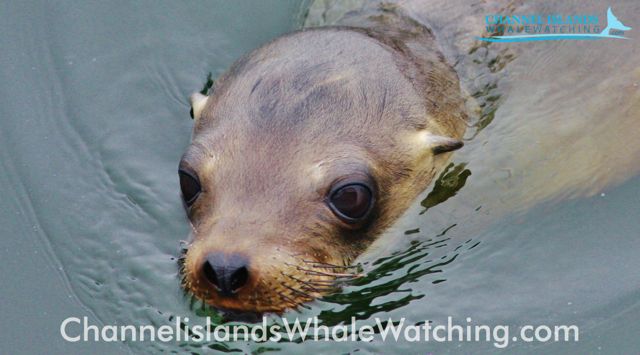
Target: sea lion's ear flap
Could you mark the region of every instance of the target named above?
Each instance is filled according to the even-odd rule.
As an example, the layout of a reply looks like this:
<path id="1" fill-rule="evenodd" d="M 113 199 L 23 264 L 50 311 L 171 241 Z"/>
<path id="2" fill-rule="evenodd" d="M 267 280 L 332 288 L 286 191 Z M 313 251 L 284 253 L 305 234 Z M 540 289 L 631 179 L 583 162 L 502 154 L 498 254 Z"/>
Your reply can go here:
<path id="1" fill-rule="evenodd" d="M 191 108 L 190 114 L 193 119 L 198 120 L 201 116 L 203 110 L 206 105 L 208 97 L 198 92 L 191 94 L 190 98 Z"/>
<path id="2" fill-rule="evenodd" d="M 456 150 L 462 147 L 464 144 L 462 141 L 454 138 L 430 134 L 426 134 L 424 138 L 427 145 L 430 150 L 436 155 Z"/>

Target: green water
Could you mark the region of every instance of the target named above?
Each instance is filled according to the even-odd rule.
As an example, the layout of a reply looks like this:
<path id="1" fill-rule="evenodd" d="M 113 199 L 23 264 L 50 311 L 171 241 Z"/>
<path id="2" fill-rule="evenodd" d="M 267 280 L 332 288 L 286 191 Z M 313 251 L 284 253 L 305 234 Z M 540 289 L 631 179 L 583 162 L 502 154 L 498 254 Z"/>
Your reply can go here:
<path id="1" fill-rule="evenodd" d="M 217 76 L 242 54 L 297 26 L 302 5 L 299 1 L 125 2 L 12 2 L 0 2 L 0 115 L 0 220 L 2 239 L 0 348 L 2 353 L 146 353 L 152 351 L 232 351 L 241 352 L 282 351 L 290 353 L 401 353 L 496 353 L 492 343 L 419 344 L 402 342 L 203 343 L 65 343 L 58 328 L 64 318 L 87 316 L 93 324 L 171 325 L 176 316 L 189 317 L 194 325 L 206 314 L 180 290 L 176 259 L 189 230 L 179 197 L 177 163 L 189 141 L 192 122 L 189 118 L 188 94 L 201 88 L 209 72 Z M 475 233 L 469 221 L 447 213 L 447 204 L 473 196 L 473 186 L 483 178 L 481 162 L 467 162 L 462 152 L 443 177 L 405 217 L 410 228 L 389 231 L 394 242 L 381 245 L 361 261 L 367 275 L 339 293 L 310 304 L 310 308 L 286 314 L 287 318 L 318 316 L 326 326 L 357 318 L 360 324 L 373 324 L 373 317 L 406 318 L 411 325 L 429 319 L 443 324 L 448 315 L 461 321 L 470 316 L 476 323 L 517 325 L 536 324 L 577 324 L 580 328 L 579 343 L 511 343 L 506 350 L 511 353 L 638 353 L 640 329 L 640 225 L 640 176 L 590 197 L 538 205 L 522 213 L 502 216 Z M 480 205 L 469 206 L 471 216 L 491 213 Z M 490 117 L 495 121 L 509 121 L 508 113 Z"/>

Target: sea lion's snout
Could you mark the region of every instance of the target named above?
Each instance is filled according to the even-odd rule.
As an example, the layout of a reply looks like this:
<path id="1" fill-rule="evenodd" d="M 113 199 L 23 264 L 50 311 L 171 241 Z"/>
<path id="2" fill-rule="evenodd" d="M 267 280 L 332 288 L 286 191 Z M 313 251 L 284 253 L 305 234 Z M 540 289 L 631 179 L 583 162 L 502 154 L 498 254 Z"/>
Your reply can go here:
<path id="1" fill-rule="evenodd" d="M 229 247 L 233 252 L 215 242 L 226 239 L 219 235 L 212 237 L 210 233 L 206 233 L 210 237 L 199 239 L 191 245 L 184 258 L 183 270 L 184 287 L 203 301 L 220 309 L 236 312 L 257 314 L 269 312 L 281 313 L 287 309 L 295 308 L 302 304 L 333 290 L 338 278 L 348 278 L 350 268 L 340 265 L 341 261 L 329 258 L 319 245 L 308 254 L 306 248 L 300 244 L 291 246 L 292 250 L 286 247 L 266 242 L 267 236 L 261 236 L 256 244 L 263 244 L 259 247 L 253 247 L 248 243 Z"/>
<path id="2" fill-rule="evenodd" d="M 248 259 L 238 253 L 226 254 L 219 252 L 215 252 L 206 256 L 201 271 L 202 275 L 217 291 L 221 296 L 228 297 L 232 296 L 247 284 L 249 277 Z"/>

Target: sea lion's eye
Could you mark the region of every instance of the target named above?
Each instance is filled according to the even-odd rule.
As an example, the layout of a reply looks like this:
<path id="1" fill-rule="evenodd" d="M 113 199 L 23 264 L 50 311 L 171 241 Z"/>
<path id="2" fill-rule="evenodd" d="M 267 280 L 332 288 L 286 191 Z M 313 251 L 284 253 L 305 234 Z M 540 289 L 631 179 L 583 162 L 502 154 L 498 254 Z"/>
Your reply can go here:
<path id="1" fill-rule="evenodd" d="M 182 169 L 179 170 L 180 185 L 183 199 L 188 207 L 193 204 L 201 191 L 201 186 L 199 180 L 195 174 Z"/>
<path id="2" fill-rule="evenodd" d="M 351 224 L 359 222 L 365 219 L 371 210 L 373 205 L 373 194 L 371 188 L 364 184 L 360 183 L 351 183 L 334 188 L 329 196 L 329 206 L 334 213 L 341 219 L 346 222 Z"/>

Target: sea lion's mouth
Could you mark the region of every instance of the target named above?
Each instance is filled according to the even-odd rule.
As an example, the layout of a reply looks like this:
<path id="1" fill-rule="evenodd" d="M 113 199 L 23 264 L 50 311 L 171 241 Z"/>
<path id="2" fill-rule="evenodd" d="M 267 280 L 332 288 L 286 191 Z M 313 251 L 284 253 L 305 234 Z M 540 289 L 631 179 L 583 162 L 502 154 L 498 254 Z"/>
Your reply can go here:
<path id="1" fill-rule="evenodd" d="M 267 264 L 260 264 L 263 260 L 252 263 L 246 271 L 246 283 L 236 289 L 222 283 L 233 284 L 228 280 L 223 281 L 207 272 L 194 266 L 199 264 L 193 261 L 197 257 L 191 257 L 188 249 L 183 249 L 182 255 L 179 259 L 181 282 L 184 291 L 206 304 L 222 311 L 236 319 L 245 319 L 268 313 L 280 314 L 288 310 L 297 310 L 310 307 L 305 304 L 320 297 L 336 292 L 346 283 L 362 276 L 356 266 L 346 265 L 340 265 L 317 261 L 307 257 L 291 255 L 285 260 Z"/>

